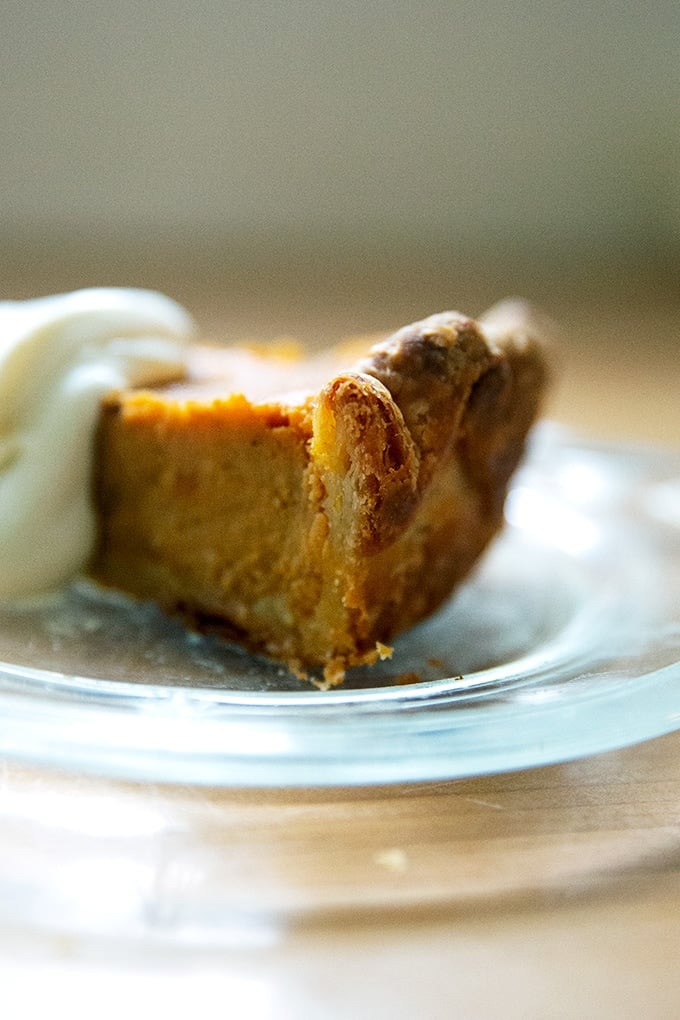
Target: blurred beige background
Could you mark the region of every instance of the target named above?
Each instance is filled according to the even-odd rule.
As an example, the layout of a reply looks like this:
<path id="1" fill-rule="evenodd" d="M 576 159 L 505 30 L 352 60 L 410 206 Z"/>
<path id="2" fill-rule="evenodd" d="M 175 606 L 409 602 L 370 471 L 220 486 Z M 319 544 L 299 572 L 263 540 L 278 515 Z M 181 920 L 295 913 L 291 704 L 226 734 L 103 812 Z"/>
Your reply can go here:
<path id="1" fill-rule="evenodd" d="M 4 0 L 2 19 L 0 112 L 5 136 L 0 167 L 1 221 L 4 232 L 71 230 L 125 236 L 148 230 L 169 236 L 225 238 L 246 233 L 288 233 L 305 238 L 434 234 L 442 242 L 460 236 L 468 243 L 563 246 L 635 243 L 645 247 L 680 237 L 680 10 L 673 0 L 648 5 L 609 1 L 586 5 L 546 2 L 364 2 L 356 0 L 233 3 L 225 2 L 142 4 L 135 0 L 81 2 L 32 0 Z"/>
<path id="2" fill-rule="evenodd" d="M 228 336 L 295 332 L 315 341 L 358 330 L 390 327 L 451 304 L 471 313 L 506 293 L 521 292 L 544 306 L 587 353 L 606 348 L 632 358 L 638 329 L 671 369 L 677 340 L 680 236 L 680 5 L 670 0 L 647 5 L 608 0 L 590 6 L 540 1 L 363 3 L 358 0 L 187 4 L 174 0 L 155 6 L 134 1 L 5 0 L 0 17 L 0 254 L 0 297 L 95 283 L 128 283 L 162 287 L 197 309 L 206 328 Z"/>

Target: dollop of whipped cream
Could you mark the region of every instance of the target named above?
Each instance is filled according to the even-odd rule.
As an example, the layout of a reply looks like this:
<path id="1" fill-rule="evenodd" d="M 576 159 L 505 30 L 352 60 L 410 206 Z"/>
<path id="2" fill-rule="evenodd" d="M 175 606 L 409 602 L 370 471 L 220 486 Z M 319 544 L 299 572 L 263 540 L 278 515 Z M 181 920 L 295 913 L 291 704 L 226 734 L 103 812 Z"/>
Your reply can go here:
<path id="1" fill-rule="evenodd" d="M 107 392 L 129 386 L 157 385 L 183 377 L 185 370 L 185 349 L 194 327 L 191 318 L 178 304 L 155 292 L 123 288 L 101 288 L 29 300 L 0 302 L 0 599 L 23 597 L 54 589 L 80 572 L 91 554 L 96 537 L 96 523 L 90 499 L 91 459 L 100 401 Z"/>

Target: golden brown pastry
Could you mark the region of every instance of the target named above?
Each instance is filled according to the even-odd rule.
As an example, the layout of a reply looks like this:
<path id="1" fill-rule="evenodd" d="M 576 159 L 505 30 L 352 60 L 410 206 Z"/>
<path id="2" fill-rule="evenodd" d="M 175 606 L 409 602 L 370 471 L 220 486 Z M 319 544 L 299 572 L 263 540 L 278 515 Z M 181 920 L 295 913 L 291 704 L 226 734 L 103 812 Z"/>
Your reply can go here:
<path id="1" fill-rule="evenodd" d="M 538 410 L 546 379 L 544 352 L 521 305 L 502 305 L 477 322 L 451 311 L 435 315 L 365 349 L 353 345 L 307 360 L 249 350 L 197 346 L 191 353 L 188 380 L 159 389 L 128 390 L 111 395 L 104 403 L 99 427 L 95 487 L 101 534 L 92 572 L 100 580 L 183 615 L 200 628 L 214 628 L 328 686 L 341 682 L 348 667 L 374 662 L 393 636 L 430 614 L 465 576 L 502 524 L 504 494 Z"/>

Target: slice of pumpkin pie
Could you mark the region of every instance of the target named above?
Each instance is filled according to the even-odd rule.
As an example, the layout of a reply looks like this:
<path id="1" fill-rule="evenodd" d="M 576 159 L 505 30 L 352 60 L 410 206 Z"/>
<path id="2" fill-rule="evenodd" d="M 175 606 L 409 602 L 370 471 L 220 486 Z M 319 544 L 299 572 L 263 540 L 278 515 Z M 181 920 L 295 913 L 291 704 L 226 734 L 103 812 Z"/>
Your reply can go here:
<path id="1" fill-rule="evenodd" d="M 453 311 L 434 315 L 374 344 L 352 343 L 305 361 L 284 353 L 196 345 L 190 348 L 187 378 L 159 388 L 125 389 L 105 397 L 98 428 L 94 484 L 100 536 L 91 571 L 100 581 L 157 603 L 202 629 L 215 629 L 327 686 L 341 682 L 347 668 L 372 662 L 389 652 L 389 640 L 433 611 L 466 575 L 502 524 L 504 496 L 539 407 L 547 376 L 543 348 L 522 305 L 505 303 L 475 321 Z"/>

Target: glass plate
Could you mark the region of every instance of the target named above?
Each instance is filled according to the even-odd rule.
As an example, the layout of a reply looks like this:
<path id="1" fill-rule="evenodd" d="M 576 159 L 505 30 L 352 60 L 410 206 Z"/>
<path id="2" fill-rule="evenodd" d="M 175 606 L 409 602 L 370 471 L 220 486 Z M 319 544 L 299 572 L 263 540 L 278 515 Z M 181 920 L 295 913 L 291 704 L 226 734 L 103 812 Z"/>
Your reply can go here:
<path id="1" fill-rule="evenodd" d="M 680 453 L 579 439 L 547 425 L 536 433 L 525 467 L 518 473 L 507 502 L 507 526 L 469 582 L 434 616 L 397 640 L 392 661 L 352 673 L 343 689 L 326 692 L 302 685 L 281 668 L 214 639 L 191 634 L 156 610 L 81 582 L 51 598 L 0 609 L 0 754 L 15 760 L 121 778 L 229 787 L 332 786 L 450 779 L 559 762 L 634 743 L 680 728 Z"/>

